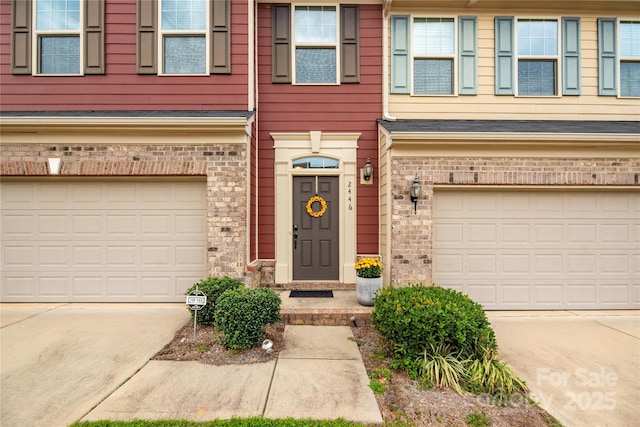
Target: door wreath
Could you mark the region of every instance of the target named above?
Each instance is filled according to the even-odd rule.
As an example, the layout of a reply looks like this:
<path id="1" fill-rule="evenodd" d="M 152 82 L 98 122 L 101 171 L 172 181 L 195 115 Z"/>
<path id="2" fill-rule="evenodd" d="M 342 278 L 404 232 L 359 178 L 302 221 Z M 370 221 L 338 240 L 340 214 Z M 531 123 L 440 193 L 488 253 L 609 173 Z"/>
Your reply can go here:
<path id="1" fill-rule="evenodd" d="M 325 200 L 321 196 L 315 195 L 309 199 L 306 205 L 306 210 L 309 215 L 313 217 L 318 218 L 325 214 L 327 208 L 327 204 Z M 320 210 L 316 211 L 313 208 L 313 204 L 317 202 L 321 203 L 320 204 Z"/>

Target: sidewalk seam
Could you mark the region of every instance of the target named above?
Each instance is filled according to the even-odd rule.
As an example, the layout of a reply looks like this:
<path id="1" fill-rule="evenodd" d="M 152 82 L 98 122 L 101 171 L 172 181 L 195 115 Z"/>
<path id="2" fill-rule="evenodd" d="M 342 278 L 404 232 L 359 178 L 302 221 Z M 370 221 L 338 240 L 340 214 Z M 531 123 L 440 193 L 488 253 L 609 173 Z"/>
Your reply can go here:
<path id="1" fill-rule="evenodd" d="M 262 409 L 261 416 L 264 417 L 269 400 L 271 390 L 275 376 L 275 374 L 277 367 L 279 359 L 279 356 L 275 361 L 271 377 L 267 391 L 264 404 Z"/>

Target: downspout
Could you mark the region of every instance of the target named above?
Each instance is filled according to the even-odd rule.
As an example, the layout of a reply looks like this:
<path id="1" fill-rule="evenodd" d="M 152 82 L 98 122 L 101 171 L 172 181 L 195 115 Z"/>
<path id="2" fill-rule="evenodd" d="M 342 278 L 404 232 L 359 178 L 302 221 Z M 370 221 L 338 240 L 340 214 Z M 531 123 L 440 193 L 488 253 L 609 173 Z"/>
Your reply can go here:
<path id="1" fill-rule="evenodd" d="M 394 121 L 397 119 L 389 114 L 389 95 L 390 89 L 389 78 L 390 74 L 389 63 L 389 40 L 390 18 L 390 11 L 392 0 L 385 0 L 383 4 L 383 15 L 382 20 L 383 32 L 382 36 L 383 40 L 383 71 L 382 80 L 383 86 L 382 90 L 383 114 L 383 119 L 389 121 Z"/>
<path id="2" fill-rule="evenodd" d="M 249 43 L 254 47 L 250 51 L 250 56 L 253 52 L 253 92 L 254 95 L 252 108 L 254 112 L 255 122 L 255 169 L 254 173 L 255 179 L 255 194 L 254 194 L 256 210 L 254 214 L 255 226 L 253 230 L 255 237 L 255 244 L 254 253 L 250 255 L 250 262 L 258 259 L 258 241 L 259 237 L 258 228 L 259 211 L 258 194 L 259 178 L 258 180 L 259 166 L 259 113 L 258 109 L 259 97 L 258 82 L 259 84 L 258 67 L 258 13 L 258 0 L 249 0 L 249 8 L 252 8 L 251 14 L 253 21 L 253 43 Z M 251 235 L 249 235 L 248 247 L 250 248 Z M 248 229 L 251 230 L 251 224 L 249 219 L 249 225 Z M 249 206 L 249 213 L 251 211 Z"/>

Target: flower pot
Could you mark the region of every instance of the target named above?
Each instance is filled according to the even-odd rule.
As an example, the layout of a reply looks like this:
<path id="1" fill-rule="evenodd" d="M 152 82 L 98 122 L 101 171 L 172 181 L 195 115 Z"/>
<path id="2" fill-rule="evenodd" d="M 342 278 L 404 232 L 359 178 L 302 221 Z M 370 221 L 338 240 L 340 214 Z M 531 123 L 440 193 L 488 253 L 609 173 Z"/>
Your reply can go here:
<path id="1" fill-rule="evenodd" d="M 374 306 L 374 301 L 375 295 L 377 290 L 381 288 L 383 284 L 383 277 L 371 278 L 356 277 L 356 282 L 357 300 L 359 304 L 367 306 Z"/>

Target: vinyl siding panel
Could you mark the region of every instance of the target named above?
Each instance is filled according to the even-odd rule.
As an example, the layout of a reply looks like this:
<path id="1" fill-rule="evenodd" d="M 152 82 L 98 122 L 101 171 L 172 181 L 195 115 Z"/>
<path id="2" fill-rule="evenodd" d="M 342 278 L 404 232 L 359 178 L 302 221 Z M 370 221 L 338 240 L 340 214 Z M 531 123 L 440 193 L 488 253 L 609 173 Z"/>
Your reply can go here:
<path id="1" fill-rule="evenodd" d="M 494 19 L 501 11 L 478 13 L 478 96 L 428 96 L 390 95 L 390 115 L 405 119 L 415 119 L 428 117 L 434 119 L 529 119 L 534 112 L 537 120 L 637 120 L 639 111 L 637 99 L 598 96 L 598 63 L 597 18 L 601 16 L 612 16 L 612 12 L 580 14 L 575 10 L 544 15 L 538 12 L 533 17 L 547 16 L 559 19 L 563 16 L 580 16 L 581 36 L 581 96 L 545 97 L 528 97 L 498 96 L 494 95 Z M 530 12 L 520 14 L 516 11 L 513 16 L 533 16 Z M 454 14 L 468 14 L 469 10 L 463 9 Z M 407 13 L 406 9 L 391 13 Z M 620 19 L 632 16 L 620 14 Z M 562 88 L 562 79 L 558 83 Z"/>
<path id="2" fill-rule="evenodd" d="M 11 13 L 10 2 L 0 2 L 1 43 L 0 48 L 0 77 L 3 87 L 2 110 L 26 111 L 33 110 L 36 104 L 38 110 L 159 110 L 168 109 L 201 110 L 248 110 L 248 87 L 247 83 L 248 67 L 248 1 L 233 1 L 231 11 L 232 75 L 191 76 L 172 76 L 138 75 L 136 71 L 136 2 L 129 0 L 105 0 L 105 59 L 106 74 L 75 77 L 36 77 L 29 75 L 17 76 L 11 75 L 9 49 Z"/>
<path id="3" fill-rule="evenodd" d="M 377 128 L 376 119 L 381 117 L 382 57 L 382 40 L 380 23 L 382 19 L 381 7 L 376 5 L 359 5 L 359 18 L 360 82 L 340 85 L 297 85 L 272 83 L 271 5 L 258 5 L 258 65 L 260 102 L 259 107 L 259 167 L 258 224 L 259 230 L 258 247 L 259 259 L 275 258 L 274 214 L 276 201 L 271 186 L 274 181 L 274 159 L 273 140 L 269 134 L 276 132 L 308 132 L 312 130 L 326 132 L 358 132 L 362 134 L 358 142 L 358 167 L 362 167 L 369 156 L 377 168 Z M 378 253 L 378 216 L 377 171 L 374 185 L 357 185 L 357 220 L 358 226 L 357 253 Z"/>

